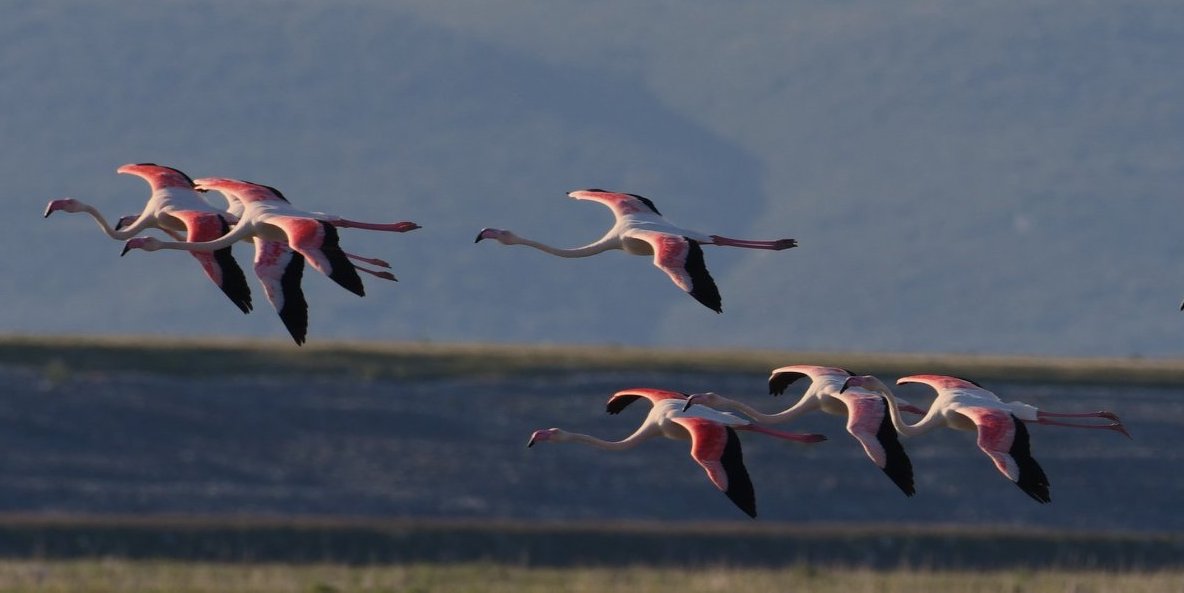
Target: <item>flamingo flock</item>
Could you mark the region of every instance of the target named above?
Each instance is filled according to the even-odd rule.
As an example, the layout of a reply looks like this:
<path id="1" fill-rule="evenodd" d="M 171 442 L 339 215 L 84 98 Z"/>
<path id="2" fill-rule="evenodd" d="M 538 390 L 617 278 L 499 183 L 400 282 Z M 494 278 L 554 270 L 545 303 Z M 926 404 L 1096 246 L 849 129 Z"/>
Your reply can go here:
<path id="1" fill-rule="evenodd" d="M 631 388 L 614 393 L 605 409 L 614 416 L 641 398 L 652 405 L 641 426 L 619 441 L 553 428 L 534 430 L 527 444 L 572 442 L 610 451 L 624 451 L 657 437 L 690 441 L 690 457 L 706 472 L 708 480 L 747 516 L 757 517 L 755 488 L 744 462 L 739 433 L 748 432 L 805 445 L 826 441 L 821 434 L 790 432 L 772 428 L 814 411 L 846 418 L 846 428 L 868 457 L 906 497 L 915 496 L 914 466 L 900 438 L 911 439 L 940 427 L 976 433 L 978 447 L 1010 481 L 1038 503 L 1051 502 L 1049 478 L 1032 454 L 1028 424 L 1108 430 L 1131 436 L 1116 414 L 1108 411 L 1066 413 L 1041 410 L 1024 402 L 1006 402 L 974 381 L 943 375 L 915 375 L 898 378 L 897 385 L 923 383 L 937 392 L 928 410 L 897 397 L 880 379 L 834 367 L 798 364 L 773 369 L 767 381 L 769 395 L 781 395 L 800 378 L 810 381 L 799 401 L 781 411 L 763 412 L 746 403 L 708 391 L 691 394 L 652 388 Z M 422 228 L 414 222 L 370 223 L 296 208 L 276 187 L 221 177 L 194 178 L 176 168 L 147 162 L 119 166 L 117 173 L 138 176 L 149 184 L 151 193 L 141 213 L 120 217 L 112 227 L 97 208 L 71 197 L 51 200 L 43 216 L 58 212 L 89 214 L 108 238 L 124 242 L 121 256 L 136 251 L 184 250 L 197 260 L 206 275 L 243 314 L 254 309 L 246 278 L 231 249 L 238 243 L 251 242 L 256 250 L 252 267 L 267 297 L 296 345 L 306 343 L 309 310 L 301 286 L 305 263 L 351 293 L 366 296 L 360 272 L 386 281 L 396 281 L 386 260 L 355 255 L 342 249 L 339 228 L 402 233 Z M 682 228 L 665 219 L 651 200 L 636 194 L 588 189 L 569 192 L 568 197 L 600 203 L 611 209 L 616 223 L 599 239 L 582 247 L 558 248 L 500 229 L 484 227 L 474 242 L 489 239 L 505 245 L 524 245 L 563 258 L 582 258 L 613 250 L 646 256 L 682 290 L 713 312 L 722 313 L 722 297 L 705 263 L 702 245 L 781 251 L 798 246 L 795 239 L 761 240 L 738 239 Z M 212 190 L 225 196 L 226 206 L 214 205 L 203 196 Z M 172 241 L 140 234 L 152 229 L 165 233 Z M 921 417 L 912 425 L 903 420 L 903 412 Z M 1094 418 L 1102 421 L 1068 421 L 1064 418 Z"/>

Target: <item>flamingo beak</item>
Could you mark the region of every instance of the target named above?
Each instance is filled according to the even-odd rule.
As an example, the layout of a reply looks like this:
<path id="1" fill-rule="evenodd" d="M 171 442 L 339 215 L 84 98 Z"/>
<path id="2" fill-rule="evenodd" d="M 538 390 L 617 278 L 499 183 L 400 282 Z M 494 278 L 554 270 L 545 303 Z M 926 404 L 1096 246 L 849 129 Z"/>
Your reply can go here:
<path id="1" fill-rule="evenodd" d="M 851 380 L 854 377 L 850 377 L 846 380 L 845 380 L 840 390 L 840 394 L 845 392 L 850 386 Z"/>
<path id="2" fill-rule="evenodd" d="M 532 448 L 536 441 L 535 436 L 536 435 L 532 435 L 528 442 L 527 447 L 528 448 Z"/>
<path id="3" fill-rule="evenodd" d="M 484 239 L 484 230 L 477 235 L 475 240 L 474 243 L 478 243 Z"/>
<path id="4" fill-rule="evenodd" d="M 130 250 L 131 248 L 129 244 L 127 243 L 126 242 L 120 254 L 121 257 L 125 256 Z"/>
<path id="5" fill-rule="evenodd" d="M 695 397 L 694 395 L 687 398 L 682 409 L 684 413 L 693 405 L 695 405 L 694 401 Z"/>

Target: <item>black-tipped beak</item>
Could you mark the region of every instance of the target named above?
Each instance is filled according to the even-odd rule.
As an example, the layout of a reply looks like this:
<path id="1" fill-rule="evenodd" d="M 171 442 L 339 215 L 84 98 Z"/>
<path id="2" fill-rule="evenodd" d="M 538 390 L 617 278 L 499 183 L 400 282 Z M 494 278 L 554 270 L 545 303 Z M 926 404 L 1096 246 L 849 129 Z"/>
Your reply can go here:
<path id="1" fill-rule="evenodd" d="M 125 244 L 120 254 L 121 257 L 125 255 L 130 251 L 130 247 L 126 244 Z"/>
<path id="2" fill-rule="evenodd" d="M 478 243 L 484 239 L 483 235 L 483 231 L 477 235 L 474 241 L 474 243 Z"/>
<path id="3" fill-rule="evenodd" d="M 848 378 L 843 384 L 840 390 L 840 393 L 844 393 L 850 386 L 850 378 Z"/>
<path id="4" fill-rule="evenodd" d="M 681 412 L 685 413 L 694 403 L 692 398 L 688 398 L 685 402 Z"/>
<path id="5" fill-rule="evenodd" d="M 530 448 L 535 444 L 535 439 L 533 435 L 532 436 L 525 447 Z"/>
<path id="6" fill-rule="evenodd" d="M 53 210 L 52 211 L 52 206 L 47 206 L 47 207 L 44 213 L 43 218 L 47 218 L 52 214 Z M 1184 309 L 1184 305 L 1182 305 L 1182 309 Z"/>

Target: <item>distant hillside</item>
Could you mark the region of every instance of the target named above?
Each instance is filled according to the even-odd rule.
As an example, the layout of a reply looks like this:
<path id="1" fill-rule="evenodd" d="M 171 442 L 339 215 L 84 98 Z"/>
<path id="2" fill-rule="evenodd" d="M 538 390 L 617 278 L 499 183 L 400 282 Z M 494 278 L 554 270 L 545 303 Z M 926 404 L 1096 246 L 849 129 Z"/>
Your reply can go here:
<path id="1" fill-rule="evenodd" d="M 1160 356 L 1184 353 L 1184 271 L 1179 188 L 1184 186 L 1184 84 L 1179 74 L 1184 47 L 1184 7 L 1172 2 L 881 3 L 864 0 L 839 4 L 752 2 L 733 4 L 438 2 L 153 2 L 137 0 L 112 4 L 31 0 L 6 4 L 0 24 L 0 129 L 12 148 L 1 162 L 13 224 L 2 239 L 9 254 L 0 330 L 34 333 L 151 333 L 283 337 L 283 329 L 256 288 L 256 312 L 245 317 L 234 311 L 182 253 L 117 255 L 119 247 L 77 214 L 37 219 L 46 200 L 71 194 L 114 214 L 135 211 L 147 196 L 142 181 L 113 174 L 123 162 L 154 160 L 200 175 L 238 176 L 278 186 L 300 206 L 362 218 L 416 220 L 425 229 L 399 237 L 349 232 L 348 248 L 392 261 L 399 284 L 371 283 L 363 301 L 309 273 L 310 338 L 579 342 L 862 351 L 928 351 Z M 706 256 L 723 294 L 725 314 L 711 314 L 673 287 L 646 259 L 609 254 L 566 262 L 525 249 L 471 243 L 479 227 L 502 226 L 560 245 L 579 245 L 597 238 L 612 220 L 603 208 L 566 199 L 565 191 L 594 184 L 649 195 L 672 220 L 727 235 L 799 238 L 801 248 L 774 254 L 711 248 Z"/>

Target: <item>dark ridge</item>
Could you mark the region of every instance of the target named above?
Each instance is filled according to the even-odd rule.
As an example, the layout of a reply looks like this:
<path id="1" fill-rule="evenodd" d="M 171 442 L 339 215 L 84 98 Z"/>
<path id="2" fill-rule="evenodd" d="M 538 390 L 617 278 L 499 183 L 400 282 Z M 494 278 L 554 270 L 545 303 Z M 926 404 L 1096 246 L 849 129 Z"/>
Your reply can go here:
<path id="1" fill-rule="evenodd" d="M 880 396 L 883 416 L 876 437 L 884 449 L 886 457 L 886 463 L 883 472 L 903 491 L 906 496 L 913 496 L 915 492 L 913 469 L 911 461 L 899 440 L 898 434 L 892 423 L 886 398 Z"/>
<path id="2" fill-rule="evenodd" d="M 656 214 L 661 215 L 661 214 L 651 200 L 642 196 L 635 194 L 625 194 L 637 199 L 647 206 L 651 210 Z"/>
<path id="3" fill-rule="evenodd" d="M 1011 448 L 1010 453 L 1020 471 L 1020 478 L 1014 482 L 1025 493 L 1037 502 L 1043 503 L 1052 502 L 1052 498 L 1048 492 L 1048 476 L 1044 475 L 1044 470 L 1032 455 L 1031 445 L 1028 436 L 1028 427 L 1018 418 L 1013 414 L 1010 419 L 1015 425 L 1015 437 L 1011 442 Z"/>
<path id="4" fill-rule="evenodd" d="M 755 518 L 757 514 L 754 489 L 749 475 L 743 462 L 741 443 L 735 431 L 731 428 L 725 428 L 727 436 L 727 441 L 720 461 L 726 473 L 728 481 L 728 487 L 725 493 L 737 506 L 750 517 Z"/>
<path id="5" fill-rule="evenodd" d="M 228 246 L 213 252 L 213 257 L 221 270 L 222 282 L 219 287 L 226 296 L 245 314 L 252 310 L 252 306 L 250 290 L 244 273 L 232 254 L 232 247 Z M 221 230 L 220 235 L 224 235 L 229 232 L 230 226 L 224 216 L 219 214 L 218 218 L 221 223 Z"/>
<path id="6" fill-rule="evenodd" d="M 289 250 L 290 259 L 281 276 L 281 287 L 283 304 L 278 313 L 281 320 L 297 345 L 301 345 L 305 342 L 308 322 L 308 307 L 303 293 L 301 284 L 305 263 L 304 257 L 299 253 Z"/>
<path id="7" fill-rule="evenodd" d="M 324 231 L 324 238 L 322 242 L 321 251 L 325 254 L 330 266 L 330 272 L 329 277 L 341 286 L 359 296 L 365 296 L 364 287 L 355 267 L 349 260 L 339 245 L 339 236 L 334 226 L 327 222 L 319 221 Z"/>
<path id="8" fill-rule="evenodd" d="M 692 289 L 689 294 L 699 302 L 718 313 L 722 313 L 722 300 L 717 287 L 706 267 L 701 247 L 696 241 L 686 238 L 689 248 L 685 263 L 685 267 L 692 280 Z"/>
<path id="9" fill-rule="evenodd" d="M 769 380 L 769 394 L 775 396 L 783 394 L 790 385 L 799 379 L 808 375 L 797 372 L 782 371 L 771 376 Z"/>

